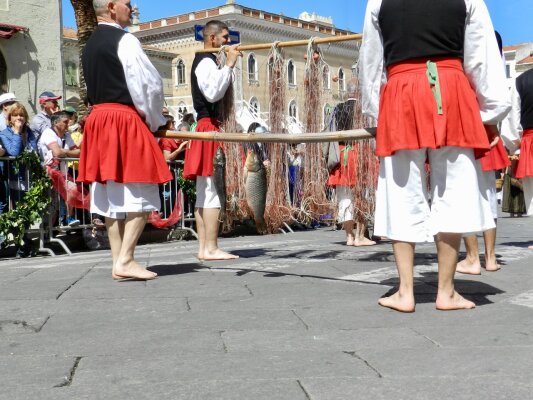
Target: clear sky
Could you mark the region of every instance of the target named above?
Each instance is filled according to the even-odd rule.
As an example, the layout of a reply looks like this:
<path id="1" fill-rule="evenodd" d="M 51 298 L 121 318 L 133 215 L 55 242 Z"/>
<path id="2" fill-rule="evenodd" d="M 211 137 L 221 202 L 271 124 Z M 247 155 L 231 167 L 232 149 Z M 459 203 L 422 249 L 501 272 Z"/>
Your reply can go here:
<path id="1" fill-rule="evenodd" d="M 345 29 L 361 33 L 366 4 L 366 0 L 329 0 L 325 1 L 311 0 L 236 0 L 237 4 L 270 12 L 283 14 L 290 17 L 297 17 L 302 12 L 306 11 L 310 13 L 314 12 L 320 15 L 333 18 L 334 23 L 337 28 Z M 499 31 L 502 36 L 505 45 L 533 42 L 533 30 L 530 26 L 533 16 L 533 0 L 485 0 L 494 23 L 495 29 Z M 142 22 L 185 13 L 201 9 L 211 8 L 225 4 L 226 0 L 196 0 L 192 1 L 168 0 L 131 0 L 133 4 L 138 4 L 140 12 L 140 18 Z M 64 20 L 64 27 L 75 27 L 75 20 L 70 0 L 62 0 Z"/>

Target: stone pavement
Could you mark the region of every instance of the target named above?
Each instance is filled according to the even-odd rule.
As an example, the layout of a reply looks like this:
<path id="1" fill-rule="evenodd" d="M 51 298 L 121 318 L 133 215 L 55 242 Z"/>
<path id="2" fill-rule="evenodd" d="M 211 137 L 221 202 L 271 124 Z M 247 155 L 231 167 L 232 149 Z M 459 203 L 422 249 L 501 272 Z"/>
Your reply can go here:
<path id="1" fill-rule="evenodd" d="M 80 253 L 70 256 L 0 260 L 0 399 L 251 399 L 255 400 L 412 399 L 533 399 L 533 252 L 526 249 L 533 239 L 533 219 L 500 219 L 498 254 L 503 270 L 478 276 L 458 276 L 457 289 L 479 305 L 472 311 L 443 312 L 435 311 L 436 273 L 434 245 L 419 246 L 416 262 L 417 313 L 403 314 L 379 307 L 376 299 L 392 290 L 397 281 L 390 242 L 367 248 L 343 247 L 343 232 L 328 228 L 285 235 L 239 237 L 221 240 L 223 247 L 234 251 L 242 257 L 235 262 L 198 262 L 194 257 L 197 242 L 174 242 L 140 246 L 137 257 L 161 276 L 151 282 L 115 282 L 110 279 L 110 251 Z"/>

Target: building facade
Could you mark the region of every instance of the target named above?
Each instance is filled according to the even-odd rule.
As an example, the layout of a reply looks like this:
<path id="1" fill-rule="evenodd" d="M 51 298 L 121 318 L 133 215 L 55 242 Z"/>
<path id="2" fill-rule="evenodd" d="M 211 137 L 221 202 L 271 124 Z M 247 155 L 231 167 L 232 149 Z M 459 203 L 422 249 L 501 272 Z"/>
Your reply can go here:
<path id="1" fill-rule="evenodd" d="M 61 29 L 61 1 L 57 0 L 40 1 L 37 6 L 34 0 L 0 0 L 0 92 L 12 91 L 25 106 L 30 114 L 34 114 L 39 111 L 38 96 L 44 91 L 51 91 L 57 94 L 63 95 L 63 73 Z"/>
<path id="2" fill-rule="evenodd" d="M 506 68 L 506 74 L 508 79 L 509 87 L 513 84 L 514 80 L 521 74 L 526 71 L 533 68 L 533 42 L 528 43 L 508 46 L 503 46 Z"/>
<path id="3" fill-rule="evenodd" d="M 313 37 L 321 37 L 347 35 L 353 32 L 336 29 L 333 25 L 331 19 L 305 13 L 298 19 L 241 6 L 229 1 L 223 6 L 136 24 L 130 30 L 143 44 L 176 54 L 172 62 L 173 95 L 167 98 L 168 105 L 178 119 L 183 114 L 192 110 L 192 102 L 190 80 L 191 68 L 196 51 L 203 48 L 203 43 L 195 40 L 195 25 L 203 25 L 214 18 L 223 21 L 233 30 L 240 32 L 241 44 L 260 44 L 280 41 L 307 40 Z M 258 122 L 267 125 L 269 105 L 269 88 L 270 84 L 268 71 L 269 55 L 268 49 L 245 53 L 236 66 L 234 82 L 238 122 L 245 128 L 252 122 Z M 347 82 L 352 76 L 352 70 L 358 58 L 358 47 L 356 42 L 349 41 L 320 46 L 324 63 L 321 71 L 322 99 L 321 111 L 323 121 L 336 104 L 345 100 Z M 284 48 L 286 83 L 286 102 L 285 107 L 290 131 L 297 132 L 302 130 L 302 123 L 305 119 L 306 107 L 304 101 L 305 58 L 307 47 Z"/>

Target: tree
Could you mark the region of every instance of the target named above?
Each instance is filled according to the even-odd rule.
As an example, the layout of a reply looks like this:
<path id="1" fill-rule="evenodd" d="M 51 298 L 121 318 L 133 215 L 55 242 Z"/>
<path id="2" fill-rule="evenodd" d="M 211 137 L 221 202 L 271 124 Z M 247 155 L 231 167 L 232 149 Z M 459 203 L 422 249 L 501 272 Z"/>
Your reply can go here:
<path id="1" fill-rule="evenodd" d="M 81 58 L 85 46 L 90 36 L 96 27 L 97 23 L 96 15 L 92 4 L 92 0 L 71 0 L 71 3 L 74 9 L 77 27 L 78 44 L 79 54 L 79 66 L 80 64 L 79 73 L 80 79 L 79 83 L 80 91 L 80 96 L 79 113 L 84 115 L 87 111 L 87 108 L 83 102 L 86 97 L 87 92 L 82 65 Z"/>

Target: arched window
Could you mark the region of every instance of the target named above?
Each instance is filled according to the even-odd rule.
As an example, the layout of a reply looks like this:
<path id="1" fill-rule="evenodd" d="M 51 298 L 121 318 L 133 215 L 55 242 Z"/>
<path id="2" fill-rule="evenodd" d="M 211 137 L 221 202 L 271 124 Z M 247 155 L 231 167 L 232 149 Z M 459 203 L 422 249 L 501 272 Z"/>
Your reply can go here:
<path id="1" fill-rule="evenodd" d="M 323 114 L 323 120 L 324 126 L 329 123 L 331 114 L 333 110 L 333 109 L 330 104 L 325 103 L 327 104 L 324 105 Z"/>
<path id="2" fill-rule="evenodd" d="M 185 65 L 182 59 L 177 60 L 176 69 L 176 84 L 178 85 L 182 85 L 186 84 L 186 76 Z"/>
<path id="3" fill-rule="evenodd" d="M 268 79 L 269 83 L 271 83 L 273 79 L 273 71 L 274 61 L 273 57 L 269 57 L 268 64 Z"/>
<path id="4" fill-rule="evenodd" d="M 293 61 L 294 60 L 289 60 L 287 64 L 287 66 L 288 82 L 289 86 L 295 86 L 296 84 L 296 74 L 295 65 Z"/>
<path id="5" fill-rule="evenodd" d="M 329 89 L 331 88 L 330 83 L 330 73 L 329 66 L 327 65 L 325 65 L 323 69 L 322 80 L 323 78 L 323 89 Z"/>
<path id="6" fill-rule="evenodd" d="M 295 100 L 292 100 L 289 104 L 289 116 L 292 118 L 297 119 L 298 112 L 297 107 L 297 105 Z"/>
<path id="7" fill-rule="evenodd" d="M 252 52 L 248 57 L 248 77 L 249 81 L 254 81 L 254 82 L 258 80 L 258 76 L 257 63 L 255 55 Z"/>
<path id="8" fill-rule="evenodd" d="M 339 92 L 344 92 L 345 90 L 345 76 L 343 68 L 341 67 L 340 69 L 339 67 L 338 78 Z"/>
<path id="9" fill-rule="evenodd" d="M 0 93 L 9 91 L 8 90 L 7 73 L 7 64 L 3 55 L 1 51 L 0 52 Z"/>
<path id="10" fill-rule="evenodd" d="M 255 96 L 251 98 L 249 102 L 249 109 L 252 115 L 257 116 L 259 116 L 260 111 L 260 107 L 258 99 Z"/>

